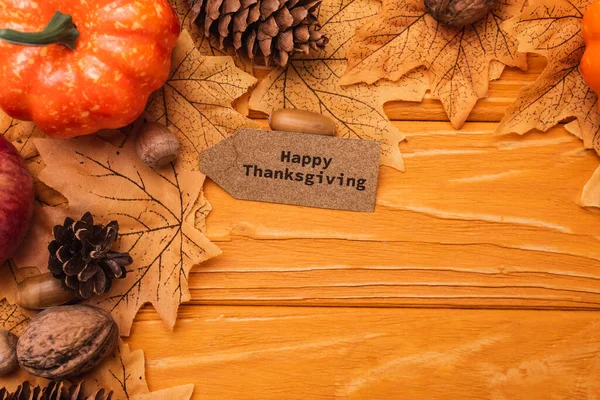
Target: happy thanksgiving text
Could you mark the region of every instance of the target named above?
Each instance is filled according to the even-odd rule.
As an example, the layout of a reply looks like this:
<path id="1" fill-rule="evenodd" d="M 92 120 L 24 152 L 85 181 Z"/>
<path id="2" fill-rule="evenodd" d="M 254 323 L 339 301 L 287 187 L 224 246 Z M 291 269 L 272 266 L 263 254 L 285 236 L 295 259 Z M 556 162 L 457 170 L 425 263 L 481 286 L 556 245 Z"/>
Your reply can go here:
<path id="1" fill-rule="evenodd" d="M 257 165 L 249 164 L 244 164 L 245 176 L 250 177 L 298 182 L 308 186 L 317 185 L 336 185 L 344 187 L 353 188 L 359 191 L 365 191 L 367 179 L 362 178 L 345 176 L 344 172 L 334 175 L 325 173 L 335 160 L 332 158 L 295 154 L 285 150 L 281 152 L 280 161 L 285 164 L 293 164 L 292 167 L 296 166 L 302 168 L 321 169 L 318 173 L 301 172 L 287 167 L 280 169 L 274 169 L 262 168 Z"/>

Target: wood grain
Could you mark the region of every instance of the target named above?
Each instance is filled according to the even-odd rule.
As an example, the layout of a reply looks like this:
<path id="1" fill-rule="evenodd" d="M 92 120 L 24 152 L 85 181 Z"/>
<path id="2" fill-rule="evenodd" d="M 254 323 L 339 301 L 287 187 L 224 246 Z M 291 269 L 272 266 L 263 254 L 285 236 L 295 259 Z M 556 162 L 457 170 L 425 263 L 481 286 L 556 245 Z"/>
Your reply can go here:
<path id="1" fill-rule="evenodd" d="M 362 309 L 270 307 L 191 307 L 183 307 L 175 332 L 167 332 L 154 313 L 143 312 L 135 324 L 129 344 L 135 349 L 143 348 L 146 355 L 148 380 L 152 391 L 187 382 L 195 383 L 194 399 L 287 399 L 359 399 L 446 400 L 450 399 L 531 400 L 597 399 L 600 395 L 600 316 L 596 313 L 513 311 Z"/>
<path id="2" fill-rule="evenodd" d="M 502 137 L 490 136 L 494 124 L 473 122 L 457 133 L 448 123 L 396 122 L 397 127 L 408 135 L 402 148 L 406 163 L 405 174 L 386 167 L 381 171 L 376 212 L 372 214 L 342 212 L 235 200 L 211 182 L 206 184 L 206 194 L 214 208 L 207 221 L 209 237 L 223 249 L 224 254 L 193 270 L 190 281 L 194 302 L 204 304 L 253 304 L 278 305 L 522 308 L 600 309 L 600 229 L 597 212 L 577 205 L 581 190 L 599 163 L 594 153 L 583 149 L 580 141 L 559 127 L 546 134 Z"/>
<path id="3" fill-rule="evenodd" d="M 528 72 L 509 69 L 490 86 L 490 97 L 479 101 L 463 130 L 455 131 L 446 120 L 441 104 L 428 97 L 421 103 L 393 102 L 386 105 L 386 112 L 408 139 L 400 145 L 407 165 L 405 174 L 385 167 L 380 173 L 377 210 L 372 214 L 343 212 L 235 200 L 209 180 L 204 189 L 214 208 L 207 221 L 207 235 L 223 249 L 223 255 L 194 269 L 189 279 L 193 302 L 181 308 L 175 331 L 169 333 L 154 312 L 146 308 L 138 316 L 128 343 L 145 350 L 151 390 L 195 382 L 194 399 L 390 399 L 591 400 L 600 398 L 600 314 L 587 310 L 600 310 L 600 228 L 598 211 L 579 207 L 581 190 L 598 165 L 598 157 L 559 126 L 546 134 L 494 137 L 490 134 L 520 90 L 537 78 L 546 61 L 532 56 Z M 252 118 L 263 119 L 265 114 L 250 112 Z M 269 71 L 256 69 L 257 76 L 265 76 Z"/>

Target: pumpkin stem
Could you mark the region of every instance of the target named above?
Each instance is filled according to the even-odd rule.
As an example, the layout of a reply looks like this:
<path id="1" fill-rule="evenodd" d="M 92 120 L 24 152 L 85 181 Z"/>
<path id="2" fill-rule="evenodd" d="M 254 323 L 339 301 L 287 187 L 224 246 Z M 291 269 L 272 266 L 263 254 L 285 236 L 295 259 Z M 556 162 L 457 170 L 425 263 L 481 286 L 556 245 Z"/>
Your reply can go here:
<path id="1" fill-rule="evenodd" d="M 0 39 L 15 44 L 29 46 L 45 46 L 53 44 L 57 44 L 62 45 L 74 50 L 79 36 L 79 32 L 73 22 L 71 15 L 61 13 L 60 11 L 57 11 L 42 32 L 21 32 L 10 29 L 0 29 Z"/>

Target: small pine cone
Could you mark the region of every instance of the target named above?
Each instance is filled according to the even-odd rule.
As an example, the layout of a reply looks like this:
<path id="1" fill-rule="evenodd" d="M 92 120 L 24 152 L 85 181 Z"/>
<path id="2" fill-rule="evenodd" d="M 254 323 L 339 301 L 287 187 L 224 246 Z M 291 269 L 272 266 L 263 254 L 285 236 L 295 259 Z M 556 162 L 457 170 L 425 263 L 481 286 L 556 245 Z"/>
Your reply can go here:
<path id="1" fill-rule="evenodd" d="M 311 49 L 316 51 L 325 47 L 329 40 L 324 34 L 320 32 L 321 26 L 317 18 L 317 12 L 322 0 L 187 0 L 190 2 L 192 17 L 204 30 L 206 36 L 214 35 L 219 39 L 222 48 L 232 45 L 236 51 L 240 51 L 252 59 L 258 55 L 264 56 L 266 65 L 274 64 L 280 67 L 285 67 L 290 57 L 296 52 L 308 54 Z"/>
<path id="2" fill-rule="evenodd" d="M 102 295 L 110 289 L 112 279 L 123 279 L 126 274 L 126 267 L 132 263 L 132 259 L 128 253 L 113 252 L 111 248 L 117 239 L 119 227 L 117 221 L 111 221 L 105 226 L 99 224 L 95 225 L 92 216 L 88 211 L 79 222 L 67 217 L 64 224 L 55 226 L 53 230 L 54 240 L 48 245 L 49 257 L 48 267 L 50 271 L 57 279 L 61 279 L 66 287 L 76 292 L 79 298 L 86 299 L 95 295 Z"/>
<path id="3" fill-rule="evenodd" d="M 12 393 L 4 388 L 0 389 L 0 400 L 111 400 L 112 396 L 112 391 L 107 392 L 103 388 L 88 396 L 83 395 L 83 383 L 72 385 L 65 382 L 50 382 L 47 387 L 34 386 L 26 380 Z"/>

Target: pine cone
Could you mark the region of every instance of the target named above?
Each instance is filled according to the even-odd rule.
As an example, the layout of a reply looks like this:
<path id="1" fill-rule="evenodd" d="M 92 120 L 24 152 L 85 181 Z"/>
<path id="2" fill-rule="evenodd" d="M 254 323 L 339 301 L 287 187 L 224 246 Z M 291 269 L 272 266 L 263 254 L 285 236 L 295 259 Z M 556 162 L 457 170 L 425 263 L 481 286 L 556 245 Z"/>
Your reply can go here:
<path id="1" fill-rule="evenodd" d="M 193 19 L 203 27 L 207 38 L 211 33 L 218 37 L 222 48 L 232 44 L 236 51 L 241 51 L 252 59 L 256 55 L 264 56 L 266 65 L 273 63 L 280 67 L 285 67 L 290 57 L 294 52 L 309 53 L 310 49 L 316 50 L 324 48 L 329 40 L 320 30 L 321 26 L 316 15 L 322 0 L 189 0 L 191 7 Z"/>
<path id="2" fill-rule="evenodd" d="M 117 221 L 111 221 L 106 226 L 94 225 L 93 216 L 88 211 L 79 222 L 67 217 L 63 225 L 58 225 L 53 228 L 54 240 L 48 246 L 49 254 L 49 270 L 57 279 L 61 279 L 66 287 L 76 292 L 81 299 L 88 299 L 94 294 L 100 295 L 106 293 L 110 288 L 112 279 L 121 279 L 125 277 L 126 271 L 125 267 L 132 263 L 132 259 L 128 254 L 110 251 L 117 238 L 119 226 Z"/>
<path id="3" fill-rule="evenodd" d="M 112 395 L 112 391 L 106 392 L 103 388 L 89 396 L 85 396 L 82 391 L 83 389 L 83 382 L 73 386 L 63 382 L 51 382 L 47 387 L 35 386 L 26 381 L 17 388 L 15 392 L 10 393 L 4 388 L 0 389 L 0 400 L 111 400 Z"/>

